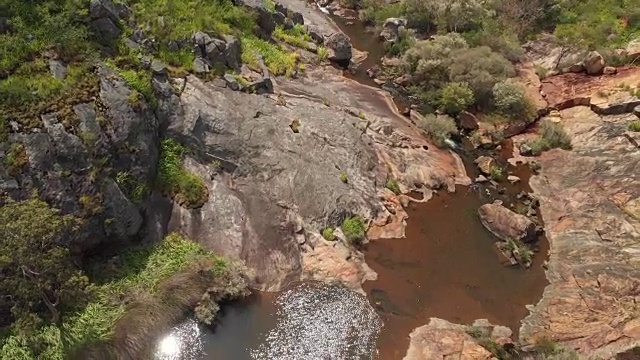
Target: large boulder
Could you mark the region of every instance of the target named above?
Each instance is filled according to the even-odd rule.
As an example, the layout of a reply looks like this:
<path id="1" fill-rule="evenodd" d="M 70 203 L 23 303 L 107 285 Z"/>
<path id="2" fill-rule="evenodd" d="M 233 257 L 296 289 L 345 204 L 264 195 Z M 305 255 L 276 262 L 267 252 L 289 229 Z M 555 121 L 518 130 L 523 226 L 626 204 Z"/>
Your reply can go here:
<path id="1" fill-rule="evenodd" d="M 478 213 L 481 221 L 485 228 L 486 228 L 496 236 L 502 240 L 506 241 L 511 239 L 513 240 L 532 241 L 536 239 L 536 225 L 529 219 L 525 216 L 516 213 L 503 206 L 501 203 L 497 202 L 496 203 L 483 205 L 479 208 Z"/>
<path id="2" fill-rule="evenodd" d="M 326 40 L 325 44 L 330 51 L 330 59 L 334 61 L 349 61 L 352 56 L 352 46 L 349 37 L 343 33 L 334 33 Z"/>
<path id="3" fill-rule="evenodd" d="M 380 34 L 380 38 L 388 42 L 394 42 L 398 40 L 399 31 L 400 27 L 405 27 L 407 24 L 407 20 L 403 18 L 387 18 L 384 23 L 382 30 Z"/>
<path id="4" fill-rule="evenodd" d="M 428 324 L 417 328 L 412 331 L 410 335 L 410 344 L 406 354 L 403 360 L 449 359 L 464 359 L 485 360 L 494 359 L 493 355 L 487 350 L 479 344 L 477 340 L 468 333 L 470 327 L 462 325 L 454 324 L 442 319 L 435 318 L 431 318 Z M 490 332 L 487 336 L 492 337 Z"/>
<path id="5" fill-rule="evenodd" d="M 496 160 L 489 156 L 481 156 L 474 160 L 474 161 L 478 168 L 482 173 L 486 175 L 490 175 L 492 170 L 496 165 Z"/>
<path id="6" fill-rule="evenodd" d="M 599 75 L 603 73 L 605 66 L 605 61 L 602 55 L 596 51 L 593 51 L 588 54 L 584 60 L 583 64 L 586 71 L 589 75 Z"/>
<path id="7" fill-rule="evenodd" d="M 640 58 L 640 37 L 639 37 L 629 42 L 629 43 L 625 49 L 625 54 L 626 52 L 627 57 L 631 62 L 636 63 Z"/>
<path id="8" fill-rule="evenodd" d="M 118 9 L 111 0 L 91 0 L 89 7 L 90 16 L 94 19 L 104 18 L 108 18 L 112 20 L 117 22 L 119 20 Z"/>
<path id="9" fill-rule="evenodd" d="M 477 130 L 479 127 L 478 121 L 477 117 L 473 114 L 469 112 L 465 111 L 462 111 L 458 116 L 458 123 L 459 127 L 465 130 L 471 130 L 469 131 Z"/>

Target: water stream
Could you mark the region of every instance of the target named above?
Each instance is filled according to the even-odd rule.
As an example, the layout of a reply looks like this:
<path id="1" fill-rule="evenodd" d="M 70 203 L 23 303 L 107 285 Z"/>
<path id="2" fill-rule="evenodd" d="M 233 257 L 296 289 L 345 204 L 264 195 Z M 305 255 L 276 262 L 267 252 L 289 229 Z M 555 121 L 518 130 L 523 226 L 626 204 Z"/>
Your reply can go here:
<path id="1" fill-rule="evenodd" d="M 213 331 L 189 320 L 177 327 L 160 342 L 157 359 L 207 359 L 239 360 L 248 359 L 378 359 L 391 360 L 403 358 L 409 343 L 409 334 L 414 328 L 426 324 L 432 316 L 467 325 L 477 318 L 487 318 L 493 323 L 508 326 L 517 333 L 520 321 L 527 315 L 526 305 L 537 303 L 547 283 L 542 268 L 548 247 L 546 238 L 539 239 L 533 264 L 529 269 L 511 266 L 495 247 L 496 238 L 483 227 L 477 216 L 477 209 L 483 204 L 502 199 L 508 207 L 519 192 L 530 191 L 528 184 L 530 172 L 524 165 L 510 166 L 506 169 L 523 180 L 518 184 L 502 183 L 457 187 L 455 193 L 438 192 L 426 203 L 412 202 L 406 210 L 409 216 L 406 238 L 372 241 L 363 248 L 367 262 L 379 275 L 379 280 L 363 284 L 369 299 L 338 286 L 309 283 L 298 284 L 280 293 L 259 293 L 244 301 L 223 308 L 219 322 Z M 384 48 L 357 18 L 345 19 L 333 17 L 340 28 L 350 37 L 355 48 L 370 54 L 355 71 L 345 71 L 345 75 L 367 86 L 378 86 L 365 74 L 368 68 L 379 63 Z M 461 155 L 472 180 L 479 173 L 472 161 L 476 154 L 464 149 Z M 503 154 L 494 154 L 505 164 L 510 144 L 506 141 Z"/>

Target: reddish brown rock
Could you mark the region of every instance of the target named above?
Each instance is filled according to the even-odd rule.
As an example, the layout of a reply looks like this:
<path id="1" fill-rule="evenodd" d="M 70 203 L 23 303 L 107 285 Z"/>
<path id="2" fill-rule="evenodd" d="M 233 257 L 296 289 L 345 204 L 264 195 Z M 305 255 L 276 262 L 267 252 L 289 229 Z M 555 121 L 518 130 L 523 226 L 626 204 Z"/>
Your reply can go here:
<path id="1" fill-rule="evenodd" d="M 516 213 L 503 206 L 501 203 L 484 204 L 479 208 L 478 213 L 481 221 L 484 226 L 497 237 L 505 241 L 511 239 L 515 239 L 525 241 L 533 241 L 536 237 L 536 228 L 534 223 L 525 216 Z"/>
<path id="2" fill-rule="evenodd" d="M 474 160 L 474 162 L 478 167 L 481 172 L 486 175 L 490 175 L 491 173 L 491 169 L 496 166 L 496 161 L 492 157 L 486 156 L 481 156 Z"/>
<path id="3" fill-rule="evenodd" d="M 476 130 L 479 128 L 478 121 L 477 117 L 473 114 L 469 112 L 465 111 L 463 111 L 459 114 L 458 119 L 458 124 L 460 128 L 467 130 L 472 130 L 470 131 Z"/>
<path id="4" fill-rule="evenodd" d="M 476 340 L 467 333 L 468 327 L 461 325 L 453 324 L 444 320 L 436 318 L 431 318 L 428 324 L 415 329 L 410 335 L 410 345 L 404 360 L 448 359 L 467 360 L 475 359 L 473 360 L 493 359 L 493 355 L 488 351 L 477 343 Z"/>
<path id="5" fill-rule="evenodd" d="M 640 149 L 634 146 L 624 135 L 626 123 L 635 117 L 631 114 L 601 117 L 586 107 L 577 107 L 561 111 L 561 123 L 572 138 L 573 151 L 553 150 L 543 153 L 538 160 L 542 167 L 540 175 L 532 177 L 530 184 L 539 199 L 547 237 L 550 243 L 550 255 L 547 272 L 550 285 L 546 288 L 542 299 L 523 322 L 520 332 L 521 341 L 532 344 L 537 338 L 549 337 L 579 351 L 584 357 L 608 359 L 640 344 L 640 313 L 637 305 L 640 300 L 640 207 Z"/>

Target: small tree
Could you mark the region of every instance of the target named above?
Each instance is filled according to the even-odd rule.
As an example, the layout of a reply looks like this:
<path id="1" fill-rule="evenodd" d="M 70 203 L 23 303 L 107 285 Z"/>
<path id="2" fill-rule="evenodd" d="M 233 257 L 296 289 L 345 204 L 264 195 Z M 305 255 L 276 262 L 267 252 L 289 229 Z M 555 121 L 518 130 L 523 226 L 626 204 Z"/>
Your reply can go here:
<path id="1" fill-rule="evenodd" d="M 429 114 L 424 117 L 419 123 L 418 126 L 428 133 L 431 139 L 440 147 L 445 146 L 445 140 L 458 131 L 454 120 L 448 116 L 437 116 Z"/>
<path id="2" fill-rule="evenodd" d="M 518 120 L 528 122 L 535 116 L 535 110 L 532 105 L 527 96 L 524 87 L 513 79 L 508 79 L 495 84 L 492 91 L 495 105 L 498 110 L 504 115 L 513 120 Z"/>
<path id="3" fill-rule="evenodd" d="M 59 324 L 64 310 L 74 308 L 85 300 L 87 293 L 88 279 L 74 264 L 69 250 L 65 244 L 75 220 L 69 216 L 61 216 L 57 210 L 51 208 L 44 202 L 36 199 L 19 202 L 10 201 L 0 208 L 0 269 L 2 273 L 0 280 L 0 293 L 5 294 L 0 301 L 0 311 L 5 314 L 11 314 L 12 319 L 2 319 L 5 327 L 11 321 L 16 332 L 26 334 L 33 333 L 37 328 L 46 323 Z"/>
<path id="4" fill-rule="evenodd" d="M 364 239 L 365 233 L 365 225 L 364 221 L 361 216 L 355 214 L 355 216 L 345 219 L 342 224 L 342 231 L 346 238 L 349 243 L 356 244 L 360 243 Z"/>
<path id="5" fill-rule="evenodd" d="M 466 109 L 474 103 L 474 96 L 473 92 L 466 83 L 453 82 L 446 85 L 442 90 L 440 96 L 440 103 L 442 110 L 443 110 L 450 115 L 455 116 L 461 112 L 461 111 Z"/>

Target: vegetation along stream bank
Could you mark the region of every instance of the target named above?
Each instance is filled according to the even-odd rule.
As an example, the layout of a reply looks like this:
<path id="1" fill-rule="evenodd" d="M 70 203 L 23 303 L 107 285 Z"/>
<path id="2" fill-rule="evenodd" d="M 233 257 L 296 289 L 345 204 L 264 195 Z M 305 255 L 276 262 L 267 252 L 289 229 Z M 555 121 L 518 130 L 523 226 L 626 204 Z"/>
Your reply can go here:
<path id="1" fill-rule="evenodd" d="M 2 0 L 0 8 L 0 359 L 445 359 L 634 359 L 640 357 L 640 94 L 640 5 L 637 0 L 319 0 L 315 2 L 300 0 Z"/>

